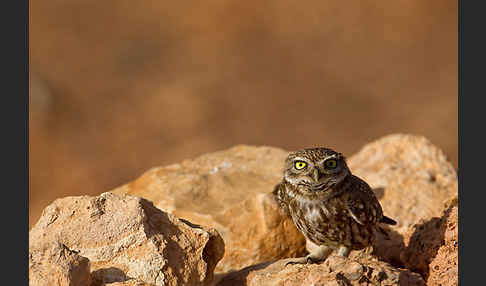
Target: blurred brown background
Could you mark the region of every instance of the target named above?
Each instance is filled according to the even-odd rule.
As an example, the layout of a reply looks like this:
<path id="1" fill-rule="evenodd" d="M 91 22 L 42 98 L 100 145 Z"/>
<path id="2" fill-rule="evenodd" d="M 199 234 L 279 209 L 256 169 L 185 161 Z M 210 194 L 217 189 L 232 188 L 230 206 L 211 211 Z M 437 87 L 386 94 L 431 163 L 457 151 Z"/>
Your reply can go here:
<path id="1" fill-rule="evenodd" d="M 136 178 L 151 167 L 169 164 L 239 144 L 266 145 L 281 147 L 289 150 L 319 145 L 330 146 L 350 156 L 368 142 L 388 134 L 397 132 L 423 135 L 442 148 L 457 167 L 457 98 L 458 82 L 457 1 L 448 0 L 342 1 L 291 1 L 285 0 L 253 1 L 219 0 L 196 1 L 30 0 L 30 62 L 31 78 L 30 111 L 30 227 L 36 222 L 43 208 L 56 198 L 69 195 L 95 194 L 107 191 Z"/>

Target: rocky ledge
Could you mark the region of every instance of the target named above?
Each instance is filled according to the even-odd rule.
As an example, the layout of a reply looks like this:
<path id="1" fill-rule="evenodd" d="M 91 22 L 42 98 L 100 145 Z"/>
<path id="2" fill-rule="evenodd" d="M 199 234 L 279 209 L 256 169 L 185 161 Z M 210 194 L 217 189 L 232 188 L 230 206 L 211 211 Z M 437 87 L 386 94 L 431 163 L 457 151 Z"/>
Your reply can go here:
<path id="1" fill-rule="evenodd" d="M 320 265 L 285 265 L 286 259 L 306 254 L 306 242 L 289 218 L 282 216 L 269 193 L 281 178 L 283 162 L 288 152 L 277 148 L 239 146 L 169 166 L 153 168 L 134 181 L 97 197 L 68 197 L 56 200 L 45 209 L 40 219 L 30 232 L 29 277 L 31 285 L 259 285 L 426 285 L 457 285 L 457 174 L 441 150 L 422 137 L 398 134 L 384 137 L 363 147 L 361 151 L 349 158 L 348 163 L 352 172 L 366 180 L 374 189 L 387 215 L 398 221 L 398 225 L 387 229 L 389 237 L 379 236 L 371 251 L 353 251 L 348 259 L 332 256 Z"/>

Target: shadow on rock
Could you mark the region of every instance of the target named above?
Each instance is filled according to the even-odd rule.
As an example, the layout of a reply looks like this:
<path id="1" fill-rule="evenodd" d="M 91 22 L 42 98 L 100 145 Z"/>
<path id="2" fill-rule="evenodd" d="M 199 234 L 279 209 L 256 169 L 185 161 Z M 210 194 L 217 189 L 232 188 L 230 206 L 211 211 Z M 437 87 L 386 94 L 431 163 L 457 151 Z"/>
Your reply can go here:
<path id="1" fill-rule="evenodd" d="M 164 230 L 164 235 L 168 237 L 180 237 L 184 236 L 180 229 L 169 223 L 173 220 L 168 214 L 155 207 L 152 202 L 141 198 L 141 203 L 149 219 L 145 222 L 151 226 L 144 229 L 148 238 L 159 233 L 155 231 Z M 202 253 L 203 259 L 207 264 L 208 269 L 214 269 L 217 263 L 222 257 L 224 253 L 224 240 L 218 235 L 212 235 L 207 243 Z M 164 257 L 179 269 L 184 269 L 184 266 L 189 259 L 187 251 L 181 248 L 175 240 L 167 240 L 167 246 L 164 250 Z M 192 228 L 204 229 L 199 225 L 195 224 L 183 219 L 179 219 L 179 220 Z M 178 281 L 184 281 L 182 274 L 178 272 L 174 272 L 180 280 Z M 212 271 L 205 280 L 210 281 L 214 278 Z"/>
<path id="2" fill-rule="evenodd" d="M 451 205 L 444 213 L 444 214 L 441 218 L 435 217 L 426 221 L 422 221 L 414 226 L 414 230 L 411 236 L 407 247 L 401 254 L 401 258 L 407 268 L 420 274 L 426 281 L 429 275 L 429 265 L 436 256 L 440 247 L 444 244 L 444 236 L 446 229 L 446 223 L 453 207 Z"/>
<path id="3" fill-rule="evenodd" d="M 394 226 L 384 225 L 383 224 L 379 227 L 384 231 L 382 232 L 378 231 L 376 234 L 376 238 L 373 244 L 373 250 L 372 254 L 381 260 L 389 263 L 396 267 L 403 267 L 404 265 L 401 259 L 400 254 L 405 250 L 405 246 L 404 239 L 403 235 L 396 231 Z M 385 193 L 385 188 L 381 187 L 377 187 L 372 189 L 378 199 L 382 199 Z"/>
<path id="4" fill-rule="evenodd" d="M 406 249 L 403 235 L 393 229 L 393 227 L 387 226 L 381 226 L 384 232 L 376 231 L 376 238 L 371 248 L 366 248 L 362 250 L 352 251 L 350 255 L 350 259 L 359 259 L 366 256 L 370 253 L 379 260 L 390 264 L 395 267 L 399 268 L 403 268 L 404 264 L 401 258 L 401 253 Z"/>
<path id="5" fill-rule="evenodd" d="M 221 286 L 243 286 L 247 284 L 246 279 L 250 272 L 259 270 L 265 268 L 270 265 L 277 261 L 269 261 L 246 267 L 240 270 L 227 273 L 219 274 L 215 275 L 214 284 L 212 285 Z"/>
<path id="6" fill-rule="evenodd" d="M 130 279 L 130 277 L 127 277 L 124 272 L 121 269 L 113 267 L 108 267 L 110 268 L 102 268 L 95 271 L 91 273 L 92 278 L 92 282 L 90 286 L 102 286 L 108 283 L 120 282 L 124 282 Z"/>
<path id="7" fill-rule="evenodd" d="M 373 244 L 373 250 L 372 254 L 378 258 L 379 260 L 387 262 L 396 267 L 403 267 L 404 265 L 401 259 L 400 255 L 405 249 L 404 237 L 399 233 L 389 226 L 380 226 L 386 233 L 377 232 L 375 241 Z"/>
<path id="8" fill-rule="evenodd" d="M 146 234 L 148 239 L 155 235 L 159 234 L 161 230 L 164 230 L 164 236 L 171 237 L 179 237 L 183 234 L 178 228 L 169 223 L 171 220 L 168 214 L 155 207 L 152 202 L 142 198 L 141 201 L 142 206 L 147 215 L 147 221 L 144 222 L 150 226 L 143 228 Z M 184 263 L 188 258 L 184 250 L 172 239 L 167 239 L 167 246 L 163 251 L 163 256 L 174 265 L 178 269 L 184 269 Z M 181 273 L 175 271 L 174 274 L 178 277 L 179 281 L 184 281 Z"/>

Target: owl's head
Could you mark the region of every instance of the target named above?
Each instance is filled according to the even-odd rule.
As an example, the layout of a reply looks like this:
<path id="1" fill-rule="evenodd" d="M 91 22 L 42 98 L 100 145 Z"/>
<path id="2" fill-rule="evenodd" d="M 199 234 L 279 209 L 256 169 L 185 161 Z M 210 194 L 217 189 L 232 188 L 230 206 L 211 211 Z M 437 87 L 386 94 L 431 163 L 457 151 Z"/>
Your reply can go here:
<path id="1" fill-rule="evenodd" d="M 311 191 L 317 192 L 326 190 L 341 181 L 351 173 L 348 168 L 343 155 L 333 150 L 326 148 L 310 148 L 293 152 L 289 154 L 285 162 L 284 179 L 287 182 L 293 185 L 305 186 Z"/>

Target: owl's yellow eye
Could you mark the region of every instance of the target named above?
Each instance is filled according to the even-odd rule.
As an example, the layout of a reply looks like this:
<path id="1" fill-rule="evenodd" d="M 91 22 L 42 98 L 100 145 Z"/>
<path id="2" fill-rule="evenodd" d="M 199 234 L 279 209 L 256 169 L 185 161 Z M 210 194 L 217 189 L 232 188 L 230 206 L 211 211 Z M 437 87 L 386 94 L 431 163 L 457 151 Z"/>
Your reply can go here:
<path id="1" fill-rule="evenodd" d="M 337 161 L 334 159 L 329 159 L 324 162 L 326 168 L 331 169 L 333 169 L 337 167 Z"/>
<path id="2" fill-rule="evenodd" d="M 296 161 L 294 165 L 297 170 L 300 170 L 306 167 L 307 165 L 307 163 L 302 161 Z"/>

